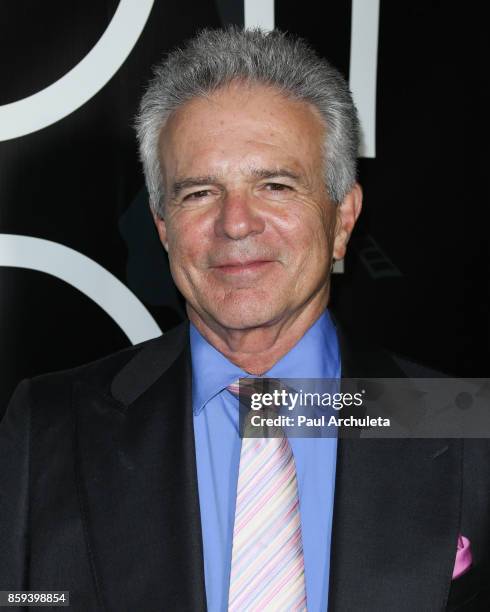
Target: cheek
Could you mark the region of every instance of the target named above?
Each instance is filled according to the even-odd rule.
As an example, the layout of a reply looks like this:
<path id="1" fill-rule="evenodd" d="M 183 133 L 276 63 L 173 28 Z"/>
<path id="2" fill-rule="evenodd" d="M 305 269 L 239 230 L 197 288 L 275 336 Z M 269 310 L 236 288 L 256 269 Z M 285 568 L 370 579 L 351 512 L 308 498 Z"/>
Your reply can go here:
<path id="1" fill-rule="evenodd" d="M 298 257 L 310 258 L 313 251 L 327 252 L 328 238 L 327 239 L 329 229 L 327 226 L 326 219 L 315 210 L 293 209 L 276 220 L 276 228 L 281 237 L 282 242 L 288 245 L 288 250 L 297 253 Z"/>
<path id="2" fill-rule="evenodd" d="M 168 223 L 167 232 L 169 251 L 169 257 L 175 261 L 183 262 L 192 260 L 199 256 L 199 252 L 202 251 L 203 237 L 203 232 L 199 222 L 192 222 L 191 219 L 184 222 L 180 219 L 175 219 Z"/>
<path id="3" fill-rule="evenodd" d="M 303 210 L 298 213 L 288 215 L 288 222 L 281 225 L 281 237 L 288 259 L 286 270 L 289 278 L 294 284 L 296 293 L 301 294 L 305 291 L 310 291 L 311 287 L 323 283 L 328 276 L 330 256 L 333 246 L 328 233 L 330 231 L 321 215 L 314 211 L 307 215 Z"/>

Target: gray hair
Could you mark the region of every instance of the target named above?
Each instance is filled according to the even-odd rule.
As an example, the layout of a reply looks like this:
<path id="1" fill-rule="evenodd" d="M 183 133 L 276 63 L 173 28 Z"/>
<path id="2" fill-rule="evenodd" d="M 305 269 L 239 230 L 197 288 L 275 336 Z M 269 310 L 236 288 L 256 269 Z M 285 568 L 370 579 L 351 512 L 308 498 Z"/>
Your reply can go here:
<path id="1" fill-rule="evenodd" d="M 356 164 L 360 133 L 358 117 L 347 83 L 338 70 L 318 55 L 304 40 L 276 30 L 267 33 L 259 29 L 242 30 L 236 27 L 224 29 L 202 31 L 180 48 L 170 52 L 154 70 L 154 75 L 142 99 L 136 122 L 136 128 L 142 162 L 152 211 L 161 216 L 163 211 L 164 191 L 158 149 L 159 136 L 166 121 L 173 112 L 193 98 L 205 96 L 234 81 L 242 81 L 273 86 L 289 97 L 310 103 L 318 110 L 326 125 L 326 139 L 324 144 L 325 182 L 329 195 L 334 202 L 341 203 L 356 181 Z"/>

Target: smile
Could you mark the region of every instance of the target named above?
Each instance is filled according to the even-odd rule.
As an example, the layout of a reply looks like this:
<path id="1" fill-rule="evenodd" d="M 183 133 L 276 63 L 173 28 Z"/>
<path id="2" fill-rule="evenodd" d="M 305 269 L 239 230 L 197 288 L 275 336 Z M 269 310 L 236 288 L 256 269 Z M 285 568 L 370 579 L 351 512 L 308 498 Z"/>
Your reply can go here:
<path id="1" fill-rule="evenodd" d="M 254 260 L 256 261 L 242 262 L 232 262 L 213 267 L 213 270 L 225 275 L 237 275 L 261 272 L 267 269 L 275 261 L 269 260 Z"/>

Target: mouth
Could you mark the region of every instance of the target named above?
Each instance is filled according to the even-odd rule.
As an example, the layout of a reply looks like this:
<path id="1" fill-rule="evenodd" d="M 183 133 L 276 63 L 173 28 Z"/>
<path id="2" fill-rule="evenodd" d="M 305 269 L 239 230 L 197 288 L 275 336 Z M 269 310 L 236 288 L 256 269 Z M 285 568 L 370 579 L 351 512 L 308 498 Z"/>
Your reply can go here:
<path id="1" fill-rule="evenodd" d="M 244 261 L 236 261 L 226 262 L 217 266 L 213 266 L 213 270 L 225 275 L 234 275 L 249 274 L 263 271 L 273 264 L 274 260 L 258 259 L 260 260 Z"/>

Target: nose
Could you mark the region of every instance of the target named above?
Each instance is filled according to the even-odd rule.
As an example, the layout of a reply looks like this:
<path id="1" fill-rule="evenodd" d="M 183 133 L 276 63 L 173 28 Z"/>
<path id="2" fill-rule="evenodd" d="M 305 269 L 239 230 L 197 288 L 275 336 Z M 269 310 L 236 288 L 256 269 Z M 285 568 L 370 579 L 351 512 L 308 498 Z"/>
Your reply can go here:
<path id="1" fill-rule="evenodd" d="M 224 237 L 234 240 L 241 240 L 251 235 L 264 232 L 265 222 L 251 194 L 241 193 L 229 193 L 222 201 L 218 217 L 215 222 L 215 232 L 217 236 Z"/>

